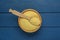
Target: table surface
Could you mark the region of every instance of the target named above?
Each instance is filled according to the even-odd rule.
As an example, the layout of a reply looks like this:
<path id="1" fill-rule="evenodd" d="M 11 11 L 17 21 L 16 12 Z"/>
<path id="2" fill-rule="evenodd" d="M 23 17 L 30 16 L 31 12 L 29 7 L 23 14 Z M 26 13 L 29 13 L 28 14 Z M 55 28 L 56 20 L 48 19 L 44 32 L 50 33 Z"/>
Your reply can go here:
<path id="1" fill-rule="evenodd" d="M 60 40 L 60 0 L 0 0 L 0 40 Z M 21 12 L 26 9 L 34 9 L 38 11 L 41 15 L 42 16 L 42 20 L 43 20 L 41 28 L 35 33 L 31 33 L 31 34 L 23 32 L 19 27 L 18 24 L 18 17 L 8 12 L 8 10 L 11 8 L 16 10 L 20 12 Z"/>

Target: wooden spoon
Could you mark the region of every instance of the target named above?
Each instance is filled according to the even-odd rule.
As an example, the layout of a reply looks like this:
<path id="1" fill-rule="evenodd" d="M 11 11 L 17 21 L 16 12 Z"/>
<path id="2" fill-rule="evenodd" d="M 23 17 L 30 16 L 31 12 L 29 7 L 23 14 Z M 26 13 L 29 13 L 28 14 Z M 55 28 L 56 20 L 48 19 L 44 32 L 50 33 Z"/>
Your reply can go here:
<path id="1" fill-rule="evenodd" d="M 9 9 L 9 13 L 10 12 L 15 15 L 19 17 L 20 17 L 30 20 L 30 17 L 28 17 L 17 11 L 12 9 Z"/>

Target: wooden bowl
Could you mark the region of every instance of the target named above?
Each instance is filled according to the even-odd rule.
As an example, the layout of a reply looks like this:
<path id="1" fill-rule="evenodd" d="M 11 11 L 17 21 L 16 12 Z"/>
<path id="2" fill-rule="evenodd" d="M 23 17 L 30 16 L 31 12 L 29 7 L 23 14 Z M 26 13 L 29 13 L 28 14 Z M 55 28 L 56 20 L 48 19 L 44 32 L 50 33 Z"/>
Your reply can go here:
<path id="1" fill-rule="evenodd" d="M 34 18 L 34 17 L 37 17 L 39 20 L 36 20 L 36 19 L 30 20 L 29 22 L 27 19 L 24 18 L 20 18 L 20 17 L 18 18 L 18 23 L 21 29 L 24 31 L 30 33 L 36 32 L 41 27 L 41 23 L 42 23 L 42 18 L 41 18 L 41 15 L 36 10 L 33 9 L 26 9 L 26 10 L 24 10 L 23 12 L 20 12 L 28 17 L 33 17 Z M 34 25 L 32 24 L 33 23 L 33 21 L 36 21 L 37 23 L 34 23 L 34 24 L 38 24 L 39 23 L 39 25 Z M 30 21 L 32 21 L 30 22 Z M 32 23 L 31 22 L 32 22 Z"/>

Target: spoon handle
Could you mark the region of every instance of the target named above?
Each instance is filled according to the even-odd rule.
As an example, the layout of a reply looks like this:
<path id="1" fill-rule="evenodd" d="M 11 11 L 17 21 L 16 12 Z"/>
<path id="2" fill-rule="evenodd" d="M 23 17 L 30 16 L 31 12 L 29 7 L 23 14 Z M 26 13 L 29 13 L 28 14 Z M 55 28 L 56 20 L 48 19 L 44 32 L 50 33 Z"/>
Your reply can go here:
<path id="1" fill-rule="evenodd" d="M 15 15 L 19 17 L 25 18 L 29 20 L 30 18 L 26 16 L 15 10 L 9 9 L 9 13 L 10 12 Z"/>

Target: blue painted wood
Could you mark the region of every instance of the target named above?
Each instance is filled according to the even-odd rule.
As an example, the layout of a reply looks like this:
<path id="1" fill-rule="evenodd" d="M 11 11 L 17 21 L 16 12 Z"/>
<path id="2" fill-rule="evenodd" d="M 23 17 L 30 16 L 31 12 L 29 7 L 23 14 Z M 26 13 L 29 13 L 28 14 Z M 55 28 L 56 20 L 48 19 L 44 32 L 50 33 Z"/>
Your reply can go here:
<path id="1" fill-rule="evenodd" d="M 0 11 L 3 12 L 8 12 L 9 8 L 11 8 L 19 11 L 23 11 L 25 9 L 32 8 L 38 11 L 43 12 L 60 12 L 60 0 L 17 0 L 19 1 L 15 0 L 0 0 Z"/>
<path id="2" fill-rule="evenodd" d="M 40 13 L 43 21 L 42 24 L 42 26 L 60 26 L 60 13 Z M 0 16 L 0 26 L 18 26 L 18 17 L 10 13 L 1 13 Z"/>
<path id="3" fill-rule="evenodd" d="M 60 0 L 0 0 L 0 40 L 60 40 Z M 43 22 L 42 23 L 41 29 L 40 29 L 35 33 L 31 33 L 33 34 L 26 33 L 21 30 L 18 25 L 18 17 L 8 12 L 9 10 L 9 8 L 11 8 L 21 12 L 26 9 L 31 8 L 36 10 L 41 14 Z"/>
<path id="4" fill-rule="evenodd" d="M 55 39 L 60 40 L 60 34 L 59 36 L 60 32 L 60 28 L 42 28 L 37 32 L 33 34 L 24 33 L 20 28 L 0 28 L 0 40 L 57 40 Z"/>

